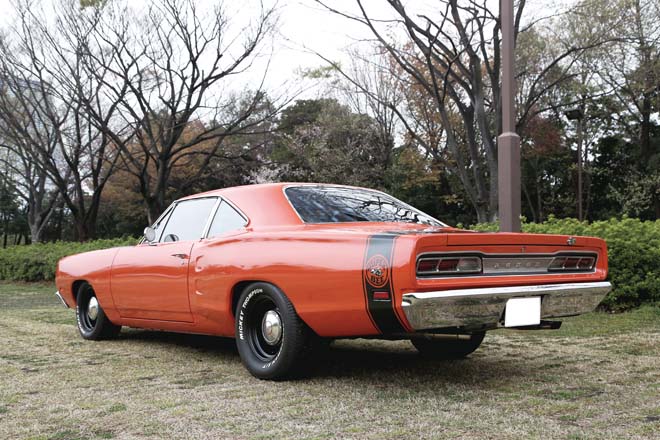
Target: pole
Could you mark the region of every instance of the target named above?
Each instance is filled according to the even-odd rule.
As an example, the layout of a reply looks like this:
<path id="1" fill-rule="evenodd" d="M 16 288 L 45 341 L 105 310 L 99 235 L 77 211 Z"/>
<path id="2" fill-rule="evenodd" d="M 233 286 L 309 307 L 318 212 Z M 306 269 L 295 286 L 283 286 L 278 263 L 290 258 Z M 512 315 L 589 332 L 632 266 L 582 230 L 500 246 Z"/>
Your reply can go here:
<path id="1" fill-rule="evenodd" d="M 578 121 L 578 129 L 577 133 L 578 139 L 577 152 L 578 156 L 577 161 L 578 166 L 577 173 L 578 186 L 577 193 L 578 220 L 583 221 L 583 188 L 582 181 L 583 159 L 582 155 L 583 145 L 583 120 L 581 117 Z"/>
<path id="2" fill-rule="evenodd" d="M 520 139 L 515 130 L 515 110 L 514 97 L 516 88 L 514 74 L 514 15 L 513 0 L 500 0 L 500 9 L 502 36 L 502 89 L 501 94 L 502 106 L 502 132 L 498 137 L 498 203 L 501 232 L 520 232 L 521 195 L 520 148 Z"/>

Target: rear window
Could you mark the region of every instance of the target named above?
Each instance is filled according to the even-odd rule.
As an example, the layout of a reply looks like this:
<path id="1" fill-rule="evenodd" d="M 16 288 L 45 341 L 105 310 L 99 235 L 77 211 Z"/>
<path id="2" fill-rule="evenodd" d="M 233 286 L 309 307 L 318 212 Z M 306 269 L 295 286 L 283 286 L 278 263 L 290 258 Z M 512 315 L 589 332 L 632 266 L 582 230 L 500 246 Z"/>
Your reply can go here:
<path id="1" fill-rule="evenodd" d="M 417 223 L 435 226 L 445 226 L 444 224 L 422 212 L 388 195 L 375 191 L 354 188 L 323 186 L 301 186 L 285 188 L 285 193 L 294 208 L 305 223 L 373 222 L 394 222 Z"/>

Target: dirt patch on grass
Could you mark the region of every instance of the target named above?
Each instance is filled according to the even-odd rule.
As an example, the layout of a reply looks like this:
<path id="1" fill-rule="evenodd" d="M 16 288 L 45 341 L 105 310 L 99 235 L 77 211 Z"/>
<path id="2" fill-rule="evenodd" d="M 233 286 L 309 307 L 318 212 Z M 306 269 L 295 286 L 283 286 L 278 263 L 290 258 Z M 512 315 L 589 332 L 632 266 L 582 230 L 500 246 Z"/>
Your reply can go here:
<path id="1" fill-rule="evenodd" d="M 266 382 L 253 379 L 242 367 L 232 340 L 125 329 L 117 340 L 97 343 L 82 341 L 76 331 L 72 312 L 59 307 L 48 286 L 20 287 L 20 295 L 12 295 L 11 285 L 0 286 L 0 408 L 0 438 L 23 439 L 174 439 L 331 438 L 380 439 L 470 438 L 487 439 L 551 438 L 580 439 L 659 438 L 660 426 L 660 324 L 656 307 L 621 315 L 594 315 L 572 319 L 559 332 L 489 332 L 482 347 L 467 359 L 459 361 L 431 361 L 420 358 L 408 342 L 336 341 L 322 357 L 308 378 L 292 382 Z"/>

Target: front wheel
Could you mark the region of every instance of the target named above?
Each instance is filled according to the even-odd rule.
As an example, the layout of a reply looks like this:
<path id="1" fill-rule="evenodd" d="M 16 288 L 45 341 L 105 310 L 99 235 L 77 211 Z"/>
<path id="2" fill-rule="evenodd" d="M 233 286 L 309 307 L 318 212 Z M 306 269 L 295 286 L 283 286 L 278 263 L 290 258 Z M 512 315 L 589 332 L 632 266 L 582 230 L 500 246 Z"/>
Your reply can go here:
<path id="1" fill-rule="evenodd" d="M 299 317 L 290 301 L 280 289 L 267 283 L 254 283 L 247 287 L 239 298 L 236 311 L 236 343 L 242 363 L 253 376 L 262 379 L 279 380 L 289 378 L 301 373 L 307 362 L 314 334 Z"/>
<path id="2" fill-rule="evenodd" d="M 99 340 L 113 338 L 119 334 L 121 327 L 112 323 L 107 317 L 99 302 L 91 285 L 84 283 L 79 287 L 76 300 L 76 311 L 77 325 L 82 338 L 90 340 Z"/>
<path id="3" fill-rule="evenodd" d="M 436 359 L 457 359 L 465 357 L 476 350 L 482 342 L 486 332 L 477 332 L 479 333 L 467 334 L 445 335 L 434 335 L 412 338 L 411 342 L 420 353 L 423 356 Z"/>

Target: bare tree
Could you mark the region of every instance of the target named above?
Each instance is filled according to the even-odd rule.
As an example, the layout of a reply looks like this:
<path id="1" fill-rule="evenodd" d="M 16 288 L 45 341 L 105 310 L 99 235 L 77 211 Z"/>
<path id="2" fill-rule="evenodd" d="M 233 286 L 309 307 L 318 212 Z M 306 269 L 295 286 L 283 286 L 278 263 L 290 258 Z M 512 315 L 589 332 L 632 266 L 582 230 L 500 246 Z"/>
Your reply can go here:
<path id="1" fill-rule="evenodd" d="M 191 182 L 202 178 L 214 158 L 222 155 L 223 143 L 227 137 L 246 132 L 263 122 L 262 111 L 265 95 L 262 89 L 263 82 L 253 89 L 247 102 L 238 114 L 234 111 L 239 97 L 245 102 L 245 96 L 229 92 L 230 79 L 248 69 L 260 53 L 261 47 L 269 36 L 276 22 L 275 10 L 262 5 L 248 25 L 235 27 L 230 14 L 222 2 L 216 2 L 213 8 L 200 9 L 200 4 L 194 0 L 154 0 L 142 14 L 111 1 L 94 7 L 95 13 L 88 16 L 88 20 L 99 23 L 86 37 L 84 50 L 86 72 L 102 84 L 102 95 L 121 104 L 117 117 L 107 118 L 88 102 L 87 110 L 99 130 L 110 139 L 121 153 L 121 165 L 139 181 L 140 192 L 146 204 L 149 220 L 153 221 L 165 207 L 170 178 L 173 168 L 200 156 L 204 159 L 196 162 L 197 172 L 189 178 Z M 184 135 L 193 123 L 196 128 Z"/>
<path id="2" fill-rule="evenodd" d="M 380 130 L 381 142 L 390 150 L 394 148 L 394 142 L 399 130 L 399 121 L 394 109 L 398 108 L 405 99 L 405 91 L 401 86 L 400 81 L 391 70 L 391 58 L 379 48 L 371 48 L 376 49 L 368 52 L 354 50 L 350 52 L 351 63 L 347 68 L 351 81 L 339 81 L 336 86 L 340 91 L 345 102 L 352 108 L 354 112 L 371 116 L 377 124 Z"/>
<path id="3" fill-rule="evenodd" d="M 32 156 L 33 152 L 28 142 L 23 142 L 19 137 L 17 142 L 13 139 L 5 137 L 6 133 L 3 123 L 0 132 L 0 162 L 3 166 L 2 174 L 2 184 L 5 189 L 11 189 L 13 193 L 17 195 L 27 209 L 26 217 L 32 243 L 41 242 L 44 230 L 52 216 L 59 196 L 57 189 L 50 183 L 47 172 Z M 7 104 L 7 84 L 5 80 L 0 96 L 0 108 Z M 5 235 L 3 242 L 6 246 L 6 234 L 7 224 L 4 228 Z"/>
<path id="4" fill-rule="evenodd" d="M 0 60 L 0 147 L 0 162 L 3 166 L 3 178 L 5 186 L 10 186 L 23 202 L 27 209 L 27 220 L 32 242 L 39 243 L 42 239 L 42 234 L 53 212 L 59 194 L 49 180 L 47 170 L 42 166 L 36 156 L 38 155 L 29 139 L 16 132 L 15 127 L 20 126 L 22 130 L 33 132 L 34 125 L 42 125 L 39 116 L 36 112 L 36 108 L 26 104 L 33 102 L 35 84 L 16 77 L 14 71 L 7 69 L 7 58 Z M 0 54 L 4 53 L 4 44 L 0 41 Z M 26 94 L 30 96 L 29 101 L 24 99 Z M 52 144 L 48 148 L 52 151 Z"/>
<path id="5" fill-rule="evenodd" d="M 47 13 L 34 2 L 24 1 L 16 4 L 17 21 L 12 33 L 13 38 L 4 40 L 0 48 L 0 69 L 11 92 L 0 103 L 0 114 L 4 123 L 5 137 L 13 141 L 16 155 L 31 166 L 46 173 L 73 217 L 77 238 L 82 241 L 94 237 L 96 222 L 102 191 L 118 160 L 117 150 L 104 132 L 97 129 L 87 109 L 93 107 L 104 119 L 111 119 L 117 110 L 117 101 L 111 102 L 100 93 L 101 80 L 108 72 L 98 72 L 91 78 L 83 69 L 83 53 L 80 49 L 84 42 L 84 36 L 93 30 L 94 24 L 85 18 L 85 12 L 79 9 L 77 2 L 63 1 L 59 6 L 60 14 L 53 21 L 46 18 Z M 34 183 L 43 186 L 44 182 Z"/>
<path id="6" fill-rule="evenodd" d="M 480 222 L 492 220 L 497 216 L 497 155 L 496 136 L 500 129 L 500 89 L 501 43 L 499 11 L 493 11 L 488 2 L 444 0 L 435 5 L 436 15 L 410 11 L 400 0 L 387 0 L 394 18 L 379 18 L 369 11 L 363 0 L 355 0 L 359 13 L 351 14 L 340 10 L 324 0 L 317 0 L 325 9 L 367 26 L 378 45 L 386 51 L 401 71 L 404 80 L 421 88 L 434 105 L 434 110 L 443 129 L 441 157 L 459 178 Z M 518 132 L 532 116 L 541 111 L 541 99 L 556 86 L 572 76 L 571 63 L 588 49 L 602 43 L 604 36 L 581 45 L 565 47 L 536 72 L 527 72 L 531 77 L 520 103 L 517 127 Z M 393 106 L 410 134 L 432 154 L 437 150 L 415 131 L 417 124 L 409 121 L 406 112 Z M 523 22 L 522 17 L 526 2 L 520 0 L 515 11 L 515 37 L 531 28 L 538 23 L 534 20 Z M 405 35 L 405 42 L 401 42 L 400 35 Z M 344 72 L 347 78 L 352 78 L 349 72 Z"/>

